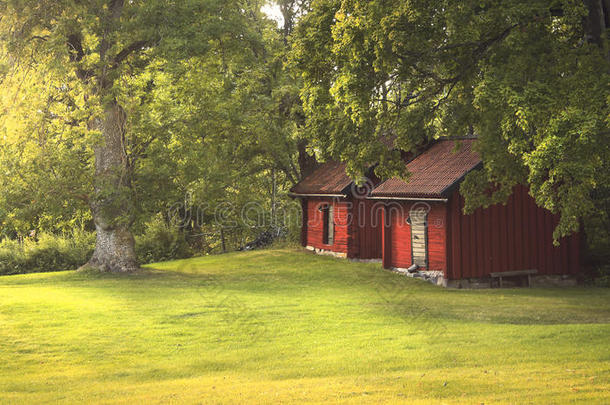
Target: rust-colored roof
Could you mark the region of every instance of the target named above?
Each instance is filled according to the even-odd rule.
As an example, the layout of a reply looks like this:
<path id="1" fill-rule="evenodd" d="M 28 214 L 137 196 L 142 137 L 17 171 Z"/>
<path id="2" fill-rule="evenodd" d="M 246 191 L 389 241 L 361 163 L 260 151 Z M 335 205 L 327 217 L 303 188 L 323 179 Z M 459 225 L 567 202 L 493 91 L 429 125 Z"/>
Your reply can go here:
<path id="1" fill-rule="evenodd" d="M 481 160 L 477 153 L 472 148 L 477 139 L 464 139 L 462 140 L 444 140 L 436 142 L 426 150 L 406 164 L 410 176 L 407 182 L 399 178 L 392 178 L 382 183 L 373 190 L 372 197 L 432 197 L 445 197 L 445 192 L 479 164 Z"/>
<path id="2" fill-rule="evenodd" d="M 311 174 L 294 186 L 290 191 L 296 194 L 340 194 L 352 183 L 352 179 L 346 174 L 346 165 L 342 163 L 330 161 L 323 164 L 319 167 Z"/>

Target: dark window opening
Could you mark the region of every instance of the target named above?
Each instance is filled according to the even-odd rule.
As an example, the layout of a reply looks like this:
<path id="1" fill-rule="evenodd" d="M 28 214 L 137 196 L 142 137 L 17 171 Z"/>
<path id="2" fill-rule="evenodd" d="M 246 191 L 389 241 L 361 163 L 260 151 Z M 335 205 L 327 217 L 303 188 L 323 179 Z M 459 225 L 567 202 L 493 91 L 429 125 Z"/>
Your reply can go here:
<path id="1" fill-rule="evenodd" d="M 322 207 L 323 219 L 323 243 L 327 245 L 332 245 L 334 241 L 334 228 L 333 207 L 330 205 L 326 205 Z"/>

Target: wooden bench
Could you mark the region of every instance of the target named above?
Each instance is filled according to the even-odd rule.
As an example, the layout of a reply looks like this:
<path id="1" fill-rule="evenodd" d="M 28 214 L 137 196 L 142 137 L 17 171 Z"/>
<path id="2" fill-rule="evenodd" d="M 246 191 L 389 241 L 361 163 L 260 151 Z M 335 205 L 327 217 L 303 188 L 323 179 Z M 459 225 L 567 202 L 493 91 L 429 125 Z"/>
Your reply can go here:
<path id="1" fill-rule="evenodd" d="M 531 275 L 537 274 L 537 269 L 533 269 L 529 270 L 521 270 L 501 272 L 494 272 L 489 274 L 493 278 L 499 278 L 499 287 L 502 288 L 503 284 L 503 277 L 522 276 L 527 276 L 528 287 L 531 287 Z"/>

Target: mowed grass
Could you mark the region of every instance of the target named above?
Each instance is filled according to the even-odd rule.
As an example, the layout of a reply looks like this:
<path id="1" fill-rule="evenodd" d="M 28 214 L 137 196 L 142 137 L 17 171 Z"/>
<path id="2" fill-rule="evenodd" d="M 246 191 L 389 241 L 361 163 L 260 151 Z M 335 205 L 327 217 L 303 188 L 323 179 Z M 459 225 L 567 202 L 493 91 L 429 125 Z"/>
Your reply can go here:
<path id="1" fill-rule="evenodd" d="M 355 263 L 289 249 L 281 249 L 199 258 L 153 265 L 138 275 L 98 275 L 69 272 L 0 277 L 0 402 L 9 404 L 50 402 L 89 403 L 443 403 L 487 404 L 506 403 L 610 403 L 610 290 L 589 288 L 539 289 L 447 290 L 380 269 L 378 264 Z"/>

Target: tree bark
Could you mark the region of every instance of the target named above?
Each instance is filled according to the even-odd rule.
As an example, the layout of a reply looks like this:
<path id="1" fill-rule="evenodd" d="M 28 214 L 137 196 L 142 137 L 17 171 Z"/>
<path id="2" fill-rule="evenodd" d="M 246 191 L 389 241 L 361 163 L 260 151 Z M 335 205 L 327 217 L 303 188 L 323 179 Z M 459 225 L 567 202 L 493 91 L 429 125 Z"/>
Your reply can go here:
<path id="1" fill-rule="evenodd" d="M 93 126 L 102 133 L 102 142 L 95 146 L 95 166 L 94 197 L 91 201 L 91 208 L 97 234 L 95 251 L 87 266 L 96 268 L 103 272 L 131 272 L 138 269 L 138 265 L 135 252 L 135 241 L 129 227 L 133 222 L 133 203 L 131 187 L 131 173 L 124 145 L 124 131 L 125 113 L 117 103 L 110 103 L 105 110 L 104 116 L 94 121 Z"/>
<path id="2" fill-rule="evenodd" d="M 277 189 L 276 170 L 274 167 L 272 170 L 272 182 L 271 203 L 271 227 L 275 229 L 276 221 L 276 203 Z"/>
<path id="3" fill-rule="evenodd" d="M 606 24 L 607 18 L 606 13 L 610 11 L 605 9 L 608 4 L 608 0 L 584 0 L 584 3 L 588 10 L 588 14 L 585 20 L 584 24 L 586 39 L 589 42 L 595 44 L 601 48 L 603 48 L 603 37 L 607 27 Z"/>
<path id="4" fill-rule="evenodd" d="M 298 161 L 300 173 L 300 178 L 303 179 L 309 175 L 318 167 L 318 163 L 316 157 L 308 154 L 307 149 L 307 140 L 300 140 L 297 145 L 298 151 Z"/>
<path id="5" fill-rule="evenodd" d="M 220 229 L 221 242 L 222 248 L 222 253 L 226 253 L 226 244 L 224 232 L 224 228 L 222 226 Z"/>

